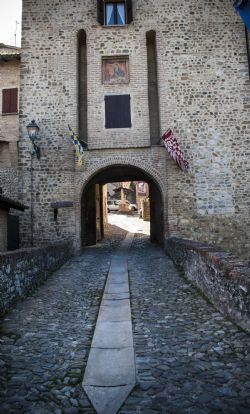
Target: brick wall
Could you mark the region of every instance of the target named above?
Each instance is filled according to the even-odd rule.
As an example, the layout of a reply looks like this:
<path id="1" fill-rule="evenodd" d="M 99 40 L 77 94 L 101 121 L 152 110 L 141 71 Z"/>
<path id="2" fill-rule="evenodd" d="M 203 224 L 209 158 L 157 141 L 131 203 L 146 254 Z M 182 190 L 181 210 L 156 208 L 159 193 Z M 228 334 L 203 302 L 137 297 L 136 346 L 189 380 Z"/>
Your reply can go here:
<path id="1" fill-rule="evenodd" d="M 20 115 L 21 127 L 20 152 L 20 194 L 24 203 L 30 204 L 30 144 L 26 131 L 26 124 L 33 118 L 39 123 L 41 143 L 41 161 L 34 160 L 35 240 L 38 245 L 49 240 L 72 240 L 76 247 L 80 247 L 80 203 L 82 190 L 91 174 L 116 163 L 136 165 L 155 179 L 162 191 L 164 206 L 165 231 L 169 234 L 214 243 L 242 256 L 248 255 L 250 244 L 250 219 L 249 214 L 250 192 L 250 159 L 248 155 L 250 121 L 249 116 L 250 109 L 249 80 L 244 25 L 230 3 L 217 0 L 181 0 L 176 8 L 176 0 L 133 0 L 134 21 L 126 27 L 101 27 L 96 20 L 96 2 L 92 0 L 62 0 L 56 3 L 46 0 L 41 3 L 34 0 L 23 0 L 23 24 Z M 174 130 L 191 166 L 189 174 L 183 174 L 168 156 L 162 147 L 150 147 L 150 132 L 149 123 L 146 33 L 150 30 L 156 30 L 157 60 L 161 135 L 169 126 Z M 67 123 L 78 131 L 78 81 L 77 34 L 82 29 L 86 31 L 87 53 L 87 119 L 89 151 L 83 167 L 76 167 L 74 160 L 74 151 L 68 136 Z M 131 94 L 132 127 L 128 129 L 105 130 L 104 95 L 113 94 Z M 102 56 L 129 55 L 130 84 L 107 86 L 102 83 Z M 54 224 L 50 201 L 65 199 L 74 201 L 74 208 L 60 211 L 58 222 Z M 29 243 L 29 216 L 26 212 L 22 224 L 23 242 Z"/>

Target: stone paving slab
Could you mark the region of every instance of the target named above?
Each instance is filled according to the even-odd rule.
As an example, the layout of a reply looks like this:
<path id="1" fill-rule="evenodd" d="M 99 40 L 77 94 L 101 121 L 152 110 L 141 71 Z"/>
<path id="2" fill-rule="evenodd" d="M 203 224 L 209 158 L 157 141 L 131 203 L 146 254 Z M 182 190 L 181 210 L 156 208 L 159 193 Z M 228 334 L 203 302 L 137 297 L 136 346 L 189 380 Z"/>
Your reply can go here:
<path id="1" fill-rule="evenodd" d="M 129 292 L 125 293 L 104 293 L 103 298 L 103 299 L 112 300 L 117 300 L 117 301 L 125 299 L 129 299 L 130 297 L 130 296 Z"/>
<path id="2" fill-rule="evenodd" d="M 122 274 L 126 276 L 127 274 L 127 264 L 126 260 L 123 255 L 121 258 L 117 258 L 112 260 L 110 270 L 110 276 L 114 275 L 112 274 L 118 275 Z"/>
<path id="3" fill-rule="evenodd" d="M 114 274 L 116 273 L 109 274 L 109 277 L 108 284 L 113 284 L 126 283 L 128 280 L 128 276 L 127 272 L 120 272 L 116 274 L 118 275 Z"/>
<path id="4" fill-rule="evenodd" d="M 114 268 L 113 261 L 111 263 L 109 275 L 110 277 L 114 275 L 117 276 L 122 274 L 126 276 L 127 274 L 127 264 L 125 261 L 122 265 L 117 263 L 115 267 L 117 268 Z M 122 258 L 121 260 L 123 260 Z"/>
<path id="5" fill-rule="evenodd" d="M 122 321 L 129 321 L 131 320 L 131 316 L 130 305 L 113 306 L 105 306 L 101 305 L 99 311 L 98 320 L 103 321 L 111 321 L 115 322 Z M 122 300 L 123 301 L 119 301 L 119 303 L 124 301 Z"/>
<path id="6" fill-rule="evenodd" d="M 86 391 L 94 406 L 96 410 L 99 414 L 116 414 L 118 411 L 122 403 L 128 396 L 134 387 L 134 384 L 129 384 L 129 385 L 117 387 L 100 387 L 99 386 L 97 390 L 96 387 L 86 386 Z"/>
<path id="7" fill-rule="evenodd" d="M 128 293 L 129 291 L 129 287 L 128 283 L 121 283 L 117 284 L 111 283 L 110 284 L 109 283 L 105 289 L 104 293 L 110 293 L 114 294 L 118 293 Z"/>
<path id="8" fill-rule="evenodd" d="M 121 309 L 121 308 L 125 309 L 129 309 L 130 311 L 130 302 L 129 298 L 117 300 L 113 299 L 107 299 L 103 297 L 101 305 L 103 308 L 103 306 L 107 306 L 111 308 L 117 308 Z"/>
<path id="9" fill-rule="evenodd" d="M 114 322 L 106 321 L 98 321 L 96 326 L 94 335 L 92 343 L 92 347 L 107 348 L 116 348 L 133 347 L 132 326 L 132 322 L 130 321 Z"/>
<path id="10" fill-rule="evenodd" d="M 94 386 L 113 387 L 135 383 L 135 374 L 134 351 L 134 347 L 117 349 L 104 349 L 91 347 L 83 382 L 84 386 L 89 385 Z"/>

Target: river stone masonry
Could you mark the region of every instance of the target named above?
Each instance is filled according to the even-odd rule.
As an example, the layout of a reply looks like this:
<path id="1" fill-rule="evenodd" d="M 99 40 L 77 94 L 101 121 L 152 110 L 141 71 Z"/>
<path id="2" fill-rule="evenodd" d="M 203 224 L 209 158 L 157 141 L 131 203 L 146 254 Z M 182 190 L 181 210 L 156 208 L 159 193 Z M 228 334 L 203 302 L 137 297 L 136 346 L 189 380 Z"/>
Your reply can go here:
<path id="1" fill-rule="evenodd" d="M 229 1 L 209 0 L 180 0 L 177 7 L 175 0 L 133 0 L 133 22 L 123 27 L 103 27 L 97 21 L 97 2 L 92 0 L 45 0 L 41 3 L 34 0 L 23 0 L 23 25 L 21 74 L 19 163 L 20 169 L 19 191 L 25 205 L 30 205 L 30 158 L 31 144 L 27 135 L 26 126 L 34 117 L 40 128 L 41 160 L 34 159 L 34 239 L 37 246 L 53 241 L 70 240 L 77 250 L 81 245 L 81 194 L 88 180 L 100 171 L 113 165 L 133 165 L 148 173 L 160 188 L 163 198 L 164 230 L 168 236 L 177 236 L 215 244 L 242 257 L 249 256 L 250 239 L 249 205 L 250 201 L 249 134 L 250 90 L 244 25 Z M 146 33 L 152 30 L 156 32 L 160 130 L 162 135 L 169 126 L 174 131 L 190 165 L 190 171 L 187 175 L 181 172 L 162 146 L 150 146 Z M 76 166 L 73 147 L 68 135 L 68 123 L 78 132 L 78 60 L 77 35 L 81 29 L 86 32 L 87 68 L 87 112 L 88 150 L 82 166 Z M 105 116 L 104 97 L 111 94 L 130 94 L 132 128 L 105 129 Z M 117 56 L 129 56 L 129 84 L 103 85 L 102 80 L 102 57 Z M 21 231 L 24 246 L 30 242 L 29 213 L 25 213 L 22 219 Z M 51 203 L 59 200 L 73 201 L 73 208 L 61 209 L 55 222 Z"/>
<path id="2" fill-rule="evenodd" d="M 47 279 L 50 275 L 64 264 L 72 255 L 72 249 L 69 243 L 59 243 L 54 245 L 40 248 L 21 249 L 9 252 L 0 253 L 0 316 L 1 316 L 12 308 L 16 301 L 22 299 L 35 288 Z"/>
<path id="3" fill-rule="evenodd" d="M 208 245 L 178 238 L 173 237 L 166 240 L 166 252 L 178 266 L 181 266 L 185 273 L 186 277 L 204 293 L 207 297 L 224 315 L 229 317 L 234 322 L 250 333 L 250 298 L 249 294 L 250 288 L 250 268 L 247 262 L 239 259 L 228 253 Z"/>

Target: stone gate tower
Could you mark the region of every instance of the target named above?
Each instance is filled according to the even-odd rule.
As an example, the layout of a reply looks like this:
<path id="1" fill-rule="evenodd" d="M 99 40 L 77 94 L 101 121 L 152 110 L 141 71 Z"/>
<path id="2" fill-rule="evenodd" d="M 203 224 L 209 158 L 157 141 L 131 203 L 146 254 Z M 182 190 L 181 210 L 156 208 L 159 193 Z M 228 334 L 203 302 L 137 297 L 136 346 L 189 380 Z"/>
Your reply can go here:
<path id="1" fill-rule="evenodd" d="M 244 25 L 229 1 L 208 0 L 67 0 L 23 0 L 23 28 L 21 70 L 19 170 L 20 175 L 19 188 L 21 201 L 31 206 L 22 219 L 22 237 L 26 245 L 30 244 L 31 236 L 36 245 L 67 239 L 72 240 L 76 248 L 80 248 L 88 227 L 82 218 L 91 215 L 91 208 L 87 205 L 94 187 L 115 179 L 145 179 L 151 186 L 155 236 L 163 230 L 163 235 L 174 235 L 214 243 L 241 255 L 247 255 L 250 244 L 249 206 L 250 202 L 250 164 L 247 146 L 249 142 L 250 86 Z M 185 175 L 170 158 L 159 140 L 168 127 L 173 129 L 190 165 L 190 171 Z M 76 166 L 73 147 L 69 138 L 68 123 L 77 132 L 81 140 L 88 144 L 82 167 Z M 33 118 L 39 126 L 41 157 L 39 161 L 32 153 L 32 147 L 25 128 Z"/>

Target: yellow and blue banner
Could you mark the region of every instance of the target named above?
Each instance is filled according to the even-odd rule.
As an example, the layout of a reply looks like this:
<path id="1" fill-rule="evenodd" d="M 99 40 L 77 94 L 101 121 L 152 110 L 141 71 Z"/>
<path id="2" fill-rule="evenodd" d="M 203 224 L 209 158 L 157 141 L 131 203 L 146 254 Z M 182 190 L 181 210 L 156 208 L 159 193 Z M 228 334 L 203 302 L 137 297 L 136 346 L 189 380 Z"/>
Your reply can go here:
<path id="1" fill-rule="evenodd" d="M 72 141 L 75 148 L 77 158 L 78 162 L 78 166 L 81 166 L 82 164 L 82 160 L 84 155 L 84 151 L 83 147 L 80 142 L 77 135 L 75 133 L 70 126 L 69 124 L 68 126 L 70 133 L 70 137 Z"/>

